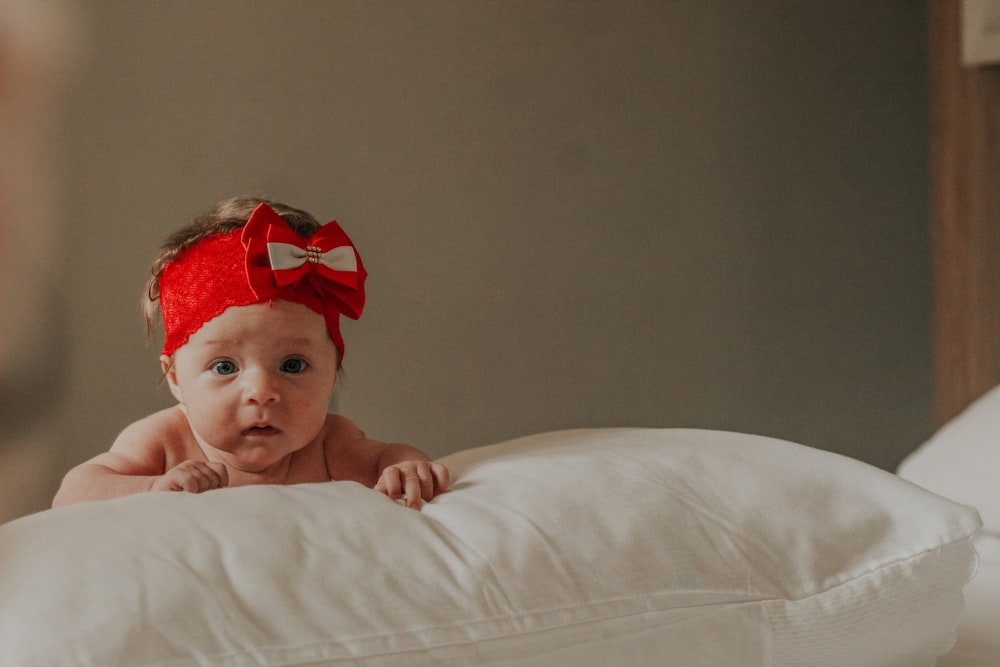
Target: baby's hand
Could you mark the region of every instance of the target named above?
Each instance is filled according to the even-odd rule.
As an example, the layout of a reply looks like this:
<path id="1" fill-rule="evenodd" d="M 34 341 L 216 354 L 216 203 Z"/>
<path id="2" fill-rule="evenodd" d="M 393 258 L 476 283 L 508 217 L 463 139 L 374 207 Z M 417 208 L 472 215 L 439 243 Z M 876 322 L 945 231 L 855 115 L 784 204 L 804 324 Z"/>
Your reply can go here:
<path id="1" fill-rule="evenodd" d="M 444 465 L 427 461 L 405 461 L 385 467 L 373 488 L 394 500 L 405 496 L 407 506 L 418 510 L 421 505 L 421 499 L 428 501 L 446 490 L 449 484 L 449 471 Z"/>
<path id="2" fill-rule="evenodd" d="M 193 493 L 198 493 L 227 486 L 228 482 L 228 471 L 222 463 L 186 460 L 176 466 L 157 478 L 153 484 L 151 491 L 183 491 Z"/>

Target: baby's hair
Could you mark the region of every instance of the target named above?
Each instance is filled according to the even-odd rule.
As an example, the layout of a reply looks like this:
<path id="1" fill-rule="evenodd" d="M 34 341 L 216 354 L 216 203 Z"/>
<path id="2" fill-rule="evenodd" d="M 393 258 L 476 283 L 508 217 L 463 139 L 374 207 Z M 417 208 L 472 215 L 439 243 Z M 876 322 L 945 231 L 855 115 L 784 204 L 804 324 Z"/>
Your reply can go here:
<path id="1" fill-rule="evenodd" d="M 177 256 L 180 251 L 213 234 L 228 232 L 245 225 L 258 204 L 265 203 L 283 218 L 295 232 L 307 240 L 321 225 L 311 214 L 284 204 L 266 199 L 250 197 L 236 197 L 221 201 L 213 209 L 198 217 L 189 225 L 171 235 L 166 241 L 151 267 L 151 275 L 142 298 L 142 310 L 148 338 L 152 336 L 159 312 L 159 281 L 164 267 Z"/>

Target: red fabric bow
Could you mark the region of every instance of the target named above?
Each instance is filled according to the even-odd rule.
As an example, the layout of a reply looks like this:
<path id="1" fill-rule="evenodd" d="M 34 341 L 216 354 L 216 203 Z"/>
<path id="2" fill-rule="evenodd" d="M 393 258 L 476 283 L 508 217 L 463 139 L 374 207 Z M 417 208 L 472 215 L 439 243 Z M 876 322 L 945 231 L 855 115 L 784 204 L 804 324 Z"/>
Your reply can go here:
<path id="1" fill-rule="evenodd" d="M 253 212 L 243 229 L 241 240 L 246 250 L 246 275 L 250 287 L 261 301 L 278 298 L 304 281 L 312 285 L 319 295 L 340 313 L 354 319 L 360 317 L 365 304 L 364 282 L 367 276 L 359 255 L 348 237 L 336 222 L 332 221 L 322 227 L 306 241 L 292 229 L 285 220 L 266 204 L 261 203 Z"/>

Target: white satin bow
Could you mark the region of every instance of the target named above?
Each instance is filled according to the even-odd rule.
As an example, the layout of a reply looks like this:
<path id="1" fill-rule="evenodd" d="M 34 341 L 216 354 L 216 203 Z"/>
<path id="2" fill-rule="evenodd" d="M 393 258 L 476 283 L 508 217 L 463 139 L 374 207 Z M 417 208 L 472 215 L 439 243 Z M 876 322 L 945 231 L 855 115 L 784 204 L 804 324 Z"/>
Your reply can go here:
<path id="1" fill-rule="evenodd" d="M 315 246 L 299 247 L 291 244 L 270 242 L 267 245 L 268 257 L 272 270 L 276 271 L 297 269 L 307 262 L 319 263 L 331 270 L 357 272 L 357 260 L 353 248 L 349 246 L 340 246 L 324 252 Z"/>

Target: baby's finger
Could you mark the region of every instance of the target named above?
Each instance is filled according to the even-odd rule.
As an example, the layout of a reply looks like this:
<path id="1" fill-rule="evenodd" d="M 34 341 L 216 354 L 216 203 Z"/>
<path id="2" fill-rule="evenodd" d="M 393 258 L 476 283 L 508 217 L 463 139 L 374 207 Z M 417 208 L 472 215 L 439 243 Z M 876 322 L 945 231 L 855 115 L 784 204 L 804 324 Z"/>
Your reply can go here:
<path id="1" fill-rule="evenodd" d="M 179 485 L 181 490 L 190 493 L 199 493 L 207 483 L 202 472 L 193 467 L 179 472 Z"/>
<path id="2" fill-rule="evenodd" d="M 431 463 L 430 467 L 434 480 L 436 493 L 439 494 L 447 490 L 450 484 L 450 473 L 447 467 L 438 463 Z"/>
<path id="3" fill-rule="evenodd" d="M 423 500 L 431 500 L 435 494 L 435 480 L 431 466 L 428 464 L 418 466 L 416 470 L 420 485 L 420 495 Z"/>
<path id="4" fill-rule="evenodd" d="M 228 487 L 228 470 L 223 463 L 213 462 L 209 462 L 205 464 L 209 472 L 210 477 L 211 489 Z"/>
<path id="5" fill-rule="evenodd" d="M 183 485 L 184 492 L 200 493 L 221 487 L 222 476 L 227 474 L 222 464 L 205 462 L 193 462 L 184 468 L 183 473 L 185 477 Z M 221 474 L 217 467 L 222 466 Z"/>
<path id="6" fill-rule="evenodd" d="M 406 499 L 406 506 L 415 509 L 419 509 L 421 505 L 422 482 L 420 478 L 417 474 L 411 474 L 406 476 L 404 483 L 404 488 Z"/>
<path id="7" fill-rule="evenodd" d="M 198 465 L 196 472 L 198 483 L 198 493 L 219 488 L 220 484 L 220 478 L 216 469 L 206 462 Z"/>
<path id="8" fill-rule="evenodd" d="M 384 470 L 374 488 L 376 490 L 386 494 L 390 498 L 397 499 L 404 493 L 400 479 L 400 472 L 395 468 L 391 467 Z"/>

